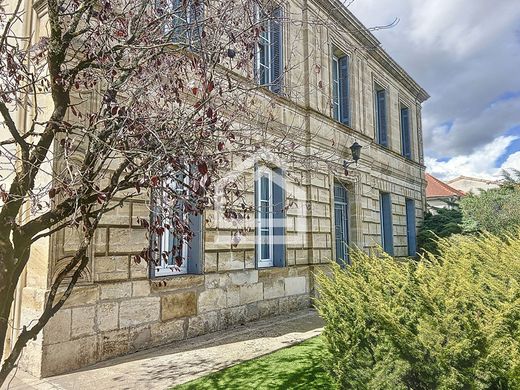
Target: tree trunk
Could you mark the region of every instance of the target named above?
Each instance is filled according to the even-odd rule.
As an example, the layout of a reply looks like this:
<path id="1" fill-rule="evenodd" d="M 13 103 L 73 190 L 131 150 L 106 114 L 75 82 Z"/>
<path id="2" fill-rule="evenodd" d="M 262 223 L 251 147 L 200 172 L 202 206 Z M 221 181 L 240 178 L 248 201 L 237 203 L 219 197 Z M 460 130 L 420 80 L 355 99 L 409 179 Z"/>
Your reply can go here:
<path id="1" fill-rule="evenodd" d="M 12 276 L 13 263 L 12 248 L 5 240 L 2 236 L 0 239 L 0 362 L 2 359 L 7 337 L 9 317 L 14 297 L 14 292 Z"/>

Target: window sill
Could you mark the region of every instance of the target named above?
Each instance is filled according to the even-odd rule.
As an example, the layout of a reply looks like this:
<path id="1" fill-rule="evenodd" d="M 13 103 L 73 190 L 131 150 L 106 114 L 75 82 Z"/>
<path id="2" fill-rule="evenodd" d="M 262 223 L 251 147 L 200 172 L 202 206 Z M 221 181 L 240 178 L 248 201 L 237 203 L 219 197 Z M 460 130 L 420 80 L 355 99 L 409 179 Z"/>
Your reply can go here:
<path id="1" fill-rule="evenodd" d="M 151 288 L 152 292 L 161 291 L 167 291 L 183 289 L 196 287 L 204 285 L 204 278 L 205 278 L 203 274 L 180 274 L 178 275 L 174 275 L 159 277 L 154 278 L 150 279 Z"/>
<path id="2" fill-rule="evenodd" d="M 276 276 L 274 277 L 281 276 L 288 276 L 289 272 L 289 267 L 285 266 L 284 267 L 280 267 L 272 266 L 274 267 L 263 268 L 259 268 L 258 270 L 259 274 L 259 278 L 262 277 L 269 277 Z"/>

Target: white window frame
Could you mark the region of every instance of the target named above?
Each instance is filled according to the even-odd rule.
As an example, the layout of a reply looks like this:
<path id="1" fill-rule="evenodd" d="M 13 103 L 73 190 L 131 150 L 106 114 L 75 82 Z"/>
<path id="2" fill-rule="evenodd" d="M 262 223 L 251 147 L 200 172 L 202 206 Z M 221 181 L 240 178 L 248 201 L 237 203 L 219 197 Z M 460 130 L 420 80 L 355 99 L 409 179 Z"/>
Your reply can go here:
<path id="1" fill-rule="evenodd" d="M 273 220 L 273 173 L 272 169 L 265 167 L 257 169 L 257 190 L 256 199 L 258 208 L 256 212 L 257 235 L 256 240 L 257 252 L 256 250 L 257 264 L 258 268 L 274 267 L 274 262 L 273 251 L 274 247 Z M 268 231 L 269 243 L 269 258 L 262 258 L 262 232 Z M 264 177 L 267 176 L 268 186 L 268 199 L 262 199 L 262 177 Z M 265 221 L 262 217 L 262 202 L 267 202 L 268 206 L 268 219 Z M 267 221 L 267 227 L 264 224 Z"/>
<path id="2" fill-rule="evenodd" d="M 332 60 L 333 65 L 332 74 L 332 115 L 335 120 L 339 121 L 341 117 L 341 113 L 340 98 L 341 95 L 340 90 L 340 79 L 339 58 L 334 54 Z M 334 79 L 334 71 L 336 76 Z M 333 88 L 336 87 L 336 90 Z"/>
<path id="3" fill-rule="evenodd" d="M 272 69 L 271 52 L 271 20 L 269 19 L 264 23 L 263 21 L 266 17 L 266 15 L 259 6 L 256 6 L 255 15 L 257 23 L 261 24 L 265 24 L 265 31 L 261 32 L 257 43 L 257 47 L 255 55 L 256 59 L 256 66 L 258 82 L 261 85 L 270 85 L 273 81 Z M 260 55 L 261 47 L 263 47 L 265 54 L 266 64 L 262 64 Z M 266 79 L 264 83 L 262 83 L 262 71 L 266 75 Z"/>
<path id="4" fill-rule="evenodd" d="M 390 150 L 390 130 L 389 117 L 390 113 L 389 111 L 390 107 L 389 98 L 389 89 L 381 84 L 380 85 L 378 81 L 374 81 L 374 92 L 373 96 L 374 100 L 375 130 L 375 140 L 377 144 L 386 148 Z M 383 91 L 385 95 L 385 102 L 384 106 L 385 112 L 385 126 L 386 140 L 386 144 L 381 144 L 381 136 L 379 126 L 380 126 L 379 115 L 379 104 L 378 93 Z"/>
<path id="5" fill-rule="evenodd" d="M 188 242 L 183 238 L 182 240 L 181 255 L 183 259 L 181 266 L 177 266 L 173 258 L 173 254 L 169 254 L 168 260 L 165 260 L 162 253 L 166 251 L 169 252 L 173 249 L 169 246 L 172 241 L 172 234 L 166 227 L 160 239 L 159 255 L 160 257 L 160 264 L 155 266 L 154 273 L 155 277 L 171 276 L 178 275 L 183 275 L 188 273 Z M 183 188 L 177 188 L 178 184 L 176 180 L 169 179 L 167 184 L 173 191 L 182 192 L 186 189 Z M 168 202 L 167 194 L 163 193 L 161 197 L 161 209 L 164 210 L 164 204 Z M 184 184 L 189 185 L 189 176 L 186 175 L 183 180 Z M 185 213 L 182 218 L 185 219 L 187 215 Z M 171 258 L 171 264 L 168 262 Z"/>
<path id="6" fill-rule="evenodd" d="M 175 8 L 170 0 L 169 7 L 173 18 L 172 23 L 167 25 L 164 32 L 168 32 L 175 28 L 176 22 L 180 22 L 178 26 L 183 26 L 185 29 L 184 34 L 184 38 L 191 43 L 193 41 L 198 41 L 200 37 L 198 36 L 194 36 L 194 32 L 196 29 L 193 23 L 196 23 L 197 21 L 192 14 L 193 8 L 193 0 L 188 0 L 186 6 L 185 18 L 183 18 L 179 12 L 175 12 L 179 7 L 182 7 L 182 1 L 180 6 Z"/>
<path id="7" fill-rule="evenodd" d="M 413 147 L 412 142 L 413 138 L 412 133 L 412 127 L 411 114 L 412 112 L 410 108 L 407 104 L 400 102 L 399 107 L 399 126 L 400 132 L 401 154 L 402 156 L 409 160 L 413 160 Z M 409 157 L 406 156 L 405 146 L 403 142 L 403 129 L 402 112 L 405 108 L 408 112 L 408 137 Z"/>

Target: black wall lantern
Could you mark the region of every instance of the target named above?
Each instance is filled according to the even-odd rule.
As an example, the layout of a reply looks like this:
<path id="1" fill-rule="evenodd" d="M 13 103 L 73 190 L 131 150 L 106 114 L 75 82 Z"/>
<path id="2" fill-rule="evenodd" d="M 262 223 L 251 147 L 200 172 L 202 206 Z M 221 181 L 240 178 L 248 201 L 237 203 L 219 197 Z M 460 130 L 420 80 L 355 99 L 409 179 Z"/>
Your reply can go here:
<path id="1" fill-rule="evenodd" d="M 350 146 L 350 148 L 352 156 L 352 160 L 344 160 L 343 165 L 343 166 L 345 170 L 345 174 L 348 176 L 348 167 L 354 163 L 357 165 L 357 164 L 361 156 L 361 151 L 362 147 L 359 143 L 355 142 Z"/>

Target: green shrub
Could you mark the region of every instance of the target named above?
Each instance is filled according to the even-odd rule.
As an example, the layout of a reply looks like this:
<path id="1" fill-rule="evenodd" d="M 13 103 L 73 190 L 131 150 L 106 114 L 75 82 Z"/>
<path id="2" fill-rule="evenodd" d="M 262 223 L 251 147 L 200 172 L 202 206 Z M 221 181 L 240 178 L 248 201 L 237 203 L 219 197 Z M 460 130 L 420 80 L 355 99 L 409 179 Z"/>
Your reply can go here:
<path id="1" fill-rule="evenodd" d="M 439 237 L 444 238 L 448 237 L 454 234 L 462 233 L 462 212 L 456 208 L 452 209 L 445 208 L 437 210 L 437 214 L 426 213 L 423 223 L 417 236 L 417 241 L 420 253 L 425 252 L 429 252 L 434 254 L 438 254 L 438 246 L 437 242 Z"/>
<path id="2" fill-rule="evenodd" d="M 484 191 L 477 195 L 470 194 L 461 199 L 460 205 L 463 217 L 462 219 L 464 232 L 486 231 L 498 235 L 503 235 L 520 226 L 520 187 L 511 184 L 497 188 Z"/>
<path id="3" fill-rule="evenodd" d="M 329 353 L 324 365 L 341 389 L 520 389 L 520 234 L 503 239 L 491 235 L 473 236 L 455 236 L 439 241 L 440 255 L 436 257 L 430 255 L 419 262 L 398 261 L 390 257 L 372 258 L 361 252 L 354 253 L 351 266 L 344 270 L 333 264 L 331 272 L 317 274 L 319 297 L 316 303 L 320 314 L 326 321 L 324 333 Z"/>

